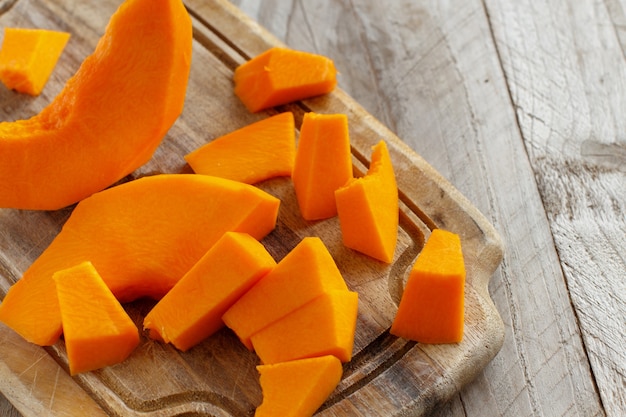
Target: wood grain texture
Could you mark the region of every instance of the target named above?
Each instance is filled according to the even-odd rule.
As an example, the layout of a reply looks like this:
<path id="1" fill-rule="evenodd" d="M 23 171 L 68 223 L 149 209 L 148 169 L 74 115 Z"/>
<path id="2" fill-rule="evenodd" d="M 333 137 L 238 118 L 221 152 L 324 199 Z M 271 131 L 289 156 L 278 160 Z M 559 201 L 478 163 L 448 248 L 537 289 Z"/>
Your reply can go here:
<path id="1" fill-rule="evenodd" d="M 354 358 L 345 368 L 343 382 L 318 414 L 327 416 L 422 415 L 431 411 L 476 377 L 502 346 L 503 323 L 489 296 L 488 284 L 502 257 L 501 240 L 489 221 L 435 169 L 340 89 L 333 94 L 280 108 L 294 112 L 298 126 L 305 111 L 344 113 L 348 115 L 355 168 L 359 173 L 366 171 L 372 146 L 382 139 L 387 141 L 397 175 L 402 204 L 400 241 L 394 262 L 390 267 L 348 250 L 341 243 L 337 221 L 305 222 L 297 212 L 294 192 L 288 179 L 269 180 L 260 186 L 283 200 L 278 228 L 263 241 L 278 260 L 305 236 L 318 235 L 326 242 L 349 286 L 360 293 L 360 300 Z M 239 343 L 231 332 L 224 330 L 194 349 L 182 354 L 170 346 L 143 337 L 140 347 L 122 364 L 70 378 L 67 374 L 67 355 L 62 341 L 47 349 L 29 345 L 5 327 L 0 327 L 0 389 L 24 415 L 100 414 L 161 416 L 183 414 L 230 416 L 250 415 L 262 396 L 255 367 L 259 360 Z M 269 114 L 249 114 L 232 92 L 232 70 L 240 63 L 280 41 L 226 2 L 191 0 L 186 3 L 194 20 L 194 55 L 185 110 L 150 162 L 125 180 L 161 172 L 189 172 L 182 156 L 205 142 Z M 402 288 L 404 278 L 431 228 L 442 227 L 461 234 L 468 273 L 466 299 L 466 336 L 459 345 L 421 345 L 390 336 L 388 332 Z M 23 118 L 35 113 L 54 96 L 93 46 L 120 0 L 89 2 L 73 0 L 52 3 L 44 0 L 20 0 L 0 18 L 3 25 L 69 28 L 73 35 L 64 60 L 44 96 L 30 99 L 5 90 L 1 94 L 3 118 Z M 49 243 L 71 211 L 72 207 L 52 213 L 0 209 L 0 291 L 2 295 Z M 154 302 L 142 300 L 125 306 L 138 325 Z"/>
<path id="2" fill-rule="evenodd" d="M 623 39 L 620 34 L 624 20 L 624 6 L 615 1 L 574 3 L 565 1 L 549 2 L 522 2 L 502 6 L 488 3 L 495 36 L 528 154 L 537 178 L 538 186 L 554 238 L 571 300 L 581 328 L 581 333 L 603 404 L 608 415 L 618 416 L 626 413 L 626 258 L 623 249 L 626 245 L 626 120 L 624 114 L 626 99 L 626 65 Z M 521 61 L 518 51 L 533 50 L 532 65 Z M 535 23 L 525 26 L 525 36 L 515 35 L 521 28 L 520 23 L 530 21 Z"/>
<path id="3" fill-rule="evenodd" d="M 503 262 L 489 288 L 507 328 L 504 347 L 482 374 L 439 412 L 443 415 L 621 415 L 625 414 L 625 275 L 624 257 L 626 186 L 624 175 L 624 65 L 626 6 L 617 0 L 602 2 L 425 1 L 373 2 L 291 2 L 239 0 L 234 2 L 291 47 L 324 53 L 339 63 L 342 87 L 430 162 L 488 216 L 502 235 L 507 248 Z"/>

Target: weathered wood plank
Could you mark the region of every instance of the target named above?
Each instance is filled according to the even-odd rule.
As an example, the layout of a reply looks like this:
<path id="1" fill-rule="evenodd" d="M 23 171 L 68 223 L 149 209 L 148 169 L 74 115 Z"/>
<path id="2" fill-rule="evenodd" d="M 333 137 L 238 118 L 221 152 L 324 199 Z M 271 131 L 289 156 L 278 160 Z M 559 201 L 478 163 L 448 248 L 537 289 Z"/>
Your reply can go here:
<path id="1" fill-rule="evenodd" d="M 527 25 L 548 29 L 561 18 L 555 11 L 551 21 L 542 21 L 521 9 L 536 9 L 540 6 L 510 2 L 492 2 L 487 10 L 479 1 L 358 2 L 285 2 L 233 1 L 291 47 L 324 53 L 336 61 L 341 71 L 340 84 L 374 115 L 385 123 L 456 185 L 496 225 L 508 246 L 504 261 L 491 284 L 491 293 L 507 326 L 504 348 L 477 380 L 462 391 L 457 400 L 441 411 L 441 415 L 602 415 L 603 407 L 597 395 L 585 348 L 579 334 L 578 317 L 570 302 L 568 283 L 565 279 L 555 246 L 542 195 L 538 193 L 534 166 L 529 164 L 527 131 L 518 127 L 518 108 L 511 103 L 507 85 L 515 81 L 503 74 L 491 27 L 500 24 L 516 42 L 524 42 Z M 536 65 L 535 49 L 509 48 L 522 69 Z M 509 7 L 507 16 L 498 16 L 497 11 Z M 575 51 L 567 51 L 566 57 L 576 58 Z"/>
<path id="2" fill-rule="evenodd" d="M 487 2 L 494 29 L 494 33 L 519 123 L 549 221 L 574 309 L 576 313 L 602 402 L 608 415 L 619 416 L 626 414 L 626 260 L 624 253 L 626 245 L 626 120 L 623 115 L 626 108 L 626 65 L 623 33 L 624 5 L 616 1 L 600 2 L 575 2 L 571 1 L 541 2 L 520 1 L 507 3 Z"/>

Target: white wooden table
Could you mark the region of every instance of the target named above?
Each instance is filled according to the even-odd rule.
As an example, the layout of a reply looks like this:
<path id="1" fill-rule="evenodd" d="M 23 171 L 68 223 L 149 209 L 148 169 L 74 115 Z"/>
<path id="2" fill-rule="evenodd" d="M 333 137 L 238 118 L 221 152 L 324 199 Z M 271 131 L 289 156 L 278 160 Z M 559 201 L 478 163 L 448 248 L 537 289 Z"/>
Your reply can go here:
<path id="1" fill-rule="evenodd" d="M 434 414 L 444 416 L 626 416 L 626 141 L 626 2 L 622 0 L 586 1 L 474 0 L 402 0 L 385 2 L 372 0 L 236 0 L 232 1 L 289 46 L 330 56 L 340 70 L 340 86 L 428 161 L 486 215 L 500 233 L 506 246 L 504 259 L 491 281 L 490 292 L 505 324 L 505 340 L 502 349 L 477 378 Z M 0 415 L 19 415 L 5 399 L 0 399 Z"/>

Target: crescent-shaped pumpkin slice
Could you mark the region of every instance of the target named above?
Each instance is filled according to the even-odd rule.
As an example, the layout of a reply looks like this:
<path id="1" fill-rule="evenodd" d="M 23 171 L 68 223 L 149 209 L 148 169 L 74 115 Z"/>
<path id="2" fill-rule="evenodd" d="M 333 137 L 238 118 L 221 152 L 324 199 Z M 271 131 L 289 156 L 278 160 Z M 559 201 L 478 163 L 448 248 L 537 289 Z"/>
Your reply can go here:
<path id="1" fill-rule="evenodd" d="M 275 228 L 280 200 L 254 186 L 222 178 L 192 174 L 160 174 L 128 182 L 94 194 L 78 204 L 57 236 L 9 290 L 0 307 L 0 320 L 31 342 L 41 345 L 55 344 L 61 332 L 61 320 L 58 302 L 52 277 L 54 273 L 89 260 L 116 297 L 123 303 L 141 297 L 161 298 L 227 231 L 247 233 L 259 240 Z"/>
<path id="2" fill-rule="evenodd" d="M 0 123 L 0 207 L 50 210 L 65 207 L 109 186 L 147 162 L 182 111 L 190 68 L 192 49 L 192 31 L 191 20 L 181 0 L 126 0 L 111 18 L 105 32 L 92 55 L 86 58 L 77 72 L 67 83 L 59 95 L 40 113 L 26 120 Z"/>

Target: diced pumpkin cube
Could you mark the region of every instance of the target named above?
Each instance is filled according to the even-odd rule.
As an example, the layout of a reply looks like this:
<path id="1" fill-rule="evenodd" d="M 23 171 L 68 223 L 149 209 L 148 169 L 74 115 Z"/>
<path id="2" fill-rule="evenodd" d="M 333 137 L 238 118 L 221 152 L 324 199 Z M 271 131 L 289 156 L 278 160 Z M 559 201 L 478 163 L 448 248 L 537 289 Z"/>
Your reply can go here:
<path id="1" fill-rule="evenodd" d="M 14 28 L 5 28 L 3 42 L 0 51 L 0 79 L 7 88 L 35 96 L 41 93 L 70 37 L 70 33 L 40 29 Z"/>
<path id="2" fill-rule="evenodd" d="M 250 338 L 253 334 L 322 294 L 332 290 L 347 290 L 347 286 L 331 255 L 319 237 L 306 237 L 294 248 L 264 277 L 260 280 L 229 309 L 223 314 L 223 319 L 226 325 L 233 330 L 248 349 L 252 349 Z"/>
<path id="3" fill-rule="evenodd" d="M 317 54 L 278 47 L 274 47 L 260 54 L 236 68 L 234 73 L 235 93 L 250 112 L 257 112 L 264 109 L 324 94 L 333 90 L 336 85 L 336 71 L 333 61 L 326 57 Z"/>
<path id="4" fill-rule="evenodd" d="M 385 142 L 381 141 L 373 149 L 370 166 L 366 175 L 360 178 L 355 178 L 335 192 L 336 201 L 343 242 L 346 246 L 386 263 L 392 263 L 396 246 L 398 232 L 399 210 L 398 190 L 391 159 Z"/>
<path id="5" fill-rule="evenodd" d="M 256 333 L 252 335 L 251 339 L 253 347 L 263 364 L 268 364 L 324 355 L 333 355 L 343 362 L 351 361 L 358 310 L 358 296 L 356 292 L 339 290 L 325 293 Z"/>
<path id="6" fill-rule="evenodd" d="M 84 262 L 72 267 L 56 272 L 53 276 L 57 292 L 65 341 L 71 375 L 101 368 L 119 363 L 126 359 L 139 343 L 139 333 L 137 327 L 106 285 L 94 267 L 90 262 Z"/>
<path id="7" fill-rule="evenodd" d="M 282 176 L 290 176 L 293 169 L 295 154 L 295 133 L 294 118 L 292 112 L 283 112 L 243 127 L 237 130 L 213 140 L 185 156 L 186 160 L 195 173 L 221 177 L 250 184 L 254 184 L 273 177 Z"/>
<path id="8" fill-rule="evenodd" d="M 263 276 L 275 266 L 275 261 L 259 241 L 245 233 L 226 232 L 215 244 L 148 313 L 144 320 L 144 328 L 150 330 L 150 337 L 169 343 L 184 351 L 194 346 L 217 331 L 223 326 L 222 315 L 226 310 Z"/>
<path id="9" fill-rule="evenodd" d="M 292 178 L 299 208 L 304 220 L 318 220 L 332 217 L 337 214 L 335 191 L 353 178 L 353 173 L 347 115 L 343 114 L 318 114 L 311 112 L 305 114 L 301 126 Z"/>
<path id="10" fill-rule="evenodd" d="M 334 355 L 318 357 L 292 361 L 269 365 L 258 365 L 257 369 L 260 375 L 260 382 L 263 393 L 263 400 L 260 406 L 256 408 L 255 417 L 305 417 L 312 416 L 326 400 L 339 384 L 343 371 L 341 363 Z"/>
<path id="11" fill-rule="evenodd" d="M 455 343 L 462 341 L 464 325 L 464 289 L 466 273 L 464 263 L 460 238 L 457 234 L 439 229 L 434 229 L 417 258 L 408 278 L 397 312 L 390 331 L 393 335 L 424 343 Z"/>

